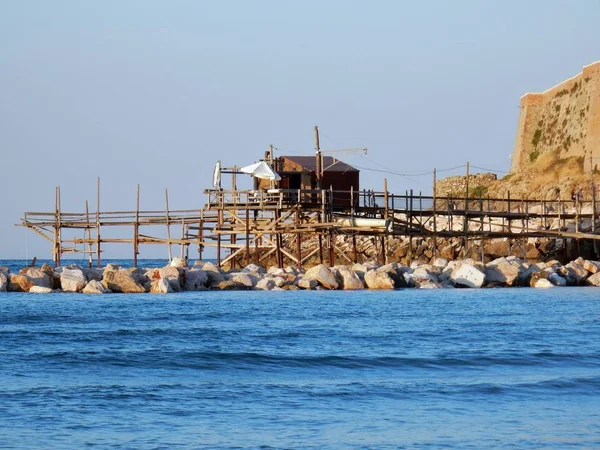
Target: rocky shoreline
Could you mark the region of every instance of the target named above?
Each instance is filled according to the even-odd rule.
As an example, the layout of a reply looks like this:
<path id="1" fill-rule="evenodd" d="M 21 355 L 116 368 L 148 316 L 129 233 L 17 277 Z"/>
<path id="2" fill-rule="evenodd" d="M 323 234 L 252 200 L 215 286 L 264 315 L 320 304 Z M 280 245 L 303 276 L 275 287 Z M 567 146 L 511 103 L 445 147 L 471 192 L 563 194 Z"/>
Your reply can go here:
<path id="1" fill-rule="evenodd" d="M 454 261 L 438 258 L 431 264 L 415 262 L 408 266 L 397 263 L 382 265 L 373 262 L 344 266 L 327 267 L 321 264 L 307 270 L 291 267 L 281 268 L 273 267 L 267 268 L 253 264 L 240 269 L 223 270 L 210 262 L 197 261 L 190 267 L 184 259 L 175 258 L 166 267 L 145 269 L 141 268 L 129 269 L 110 264 L 100 269 L 90 269 L 72 265 L 54 269 L 46 263 L 40 268 L 33 267 L 23 268 L 17 273 L 12 273 L 5 267 L 0 267 L 0 292 L 58 293 L 63 292 L 91 294 L 124 293 L 152 293 L 161 294 L 185 291 L 229 290 L 342 290 L 418 288 L 423 289 L 460 288 L 524 287 L 545 288 L 567 286 L 600 286 L 600 262 L 579 258 L 565 265 L 555 261 L 534 264 L 525 262 L 514 256 L 502 257 L 485 264 L 469 259 Z"/>

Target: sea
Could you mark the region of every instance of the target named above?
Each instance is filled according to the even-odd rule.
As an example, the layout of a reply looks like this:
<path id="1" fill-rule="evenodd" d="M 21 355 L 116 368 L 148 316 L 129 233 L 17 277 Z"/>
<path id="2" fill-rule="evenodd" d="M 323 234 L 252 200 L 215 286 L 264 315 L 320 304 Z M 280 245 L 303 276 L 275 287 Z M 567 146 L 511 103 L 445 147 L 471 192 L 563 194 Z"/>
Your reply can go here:
<path id="1" fill-rule="evenodd" d="M 188 292 L 164 295 L 116 294 L 105 295 L 0 293 L 0 449 L 373 449 L 600 448 L 600 289 L 583 287 L 540 290 L 531 288 L 368 291 Z"/>

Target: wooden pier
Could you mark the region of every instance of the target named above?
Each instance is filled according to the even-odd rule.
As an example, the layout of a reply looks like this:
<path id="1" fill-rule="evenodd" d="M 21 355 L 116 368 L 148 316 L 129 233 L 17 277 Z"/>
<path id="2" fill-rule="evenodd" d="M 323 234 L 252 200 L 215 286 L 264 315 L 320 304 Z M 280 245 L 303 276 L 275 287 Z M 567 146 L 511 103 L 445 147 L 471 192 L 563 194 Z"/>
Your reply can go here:
<path id="1" fill-rule="evenodd" d="M 386 181 L 383 191 L 339 191 L 328 189 L 206 190 L 207 200 L 203 208 L 188 210 L 169 210 L 167 192 L 165 192 L 165 210 L 139 211 L 139 187 L 135 210 L 110 212 L 100 211 L 100 190 L 98 181 L 97 210 L 90 212 L 86 201 L 84 212 L 62 212 L 60 201 L 60 188 L 56 189 L 55 212 L 26 212 L 19 225 L 30 229 L 51 243 L 54 263 L 60 265 L 63 254 L 86 254 L 89 265 L 101 265 L 105 244 L 126 244 L 132 246 L 132 257 L 136 266 L 141 245 L 166 245 L 168 258 L 172 259 L 174 245 L 179 252 L 178 256 L 189 258 L 190 247 L 195 247 L 201 260 L 206 247 L 214 247 L 218 265 L 232 267 L 273 260 L 281 267 L 286 265 L 303 266 L 310 260 L 330 264 L 350 264 L 362 261 L 356 238 L 363 236 L 374 238 L 379 252 L 378 259 L 383 263 L 388 262 L 388 238 L 407 237 L 409 241 L 409 260 L 412 253 L 412 242 L 416 237 L 433 240 L 434 258 L 437 250 L 436 239 L 461 238 L 465 256 L 470 246 L 478 245 L 482 249 L 485 240 L 504 238 L 517 245 L 531 238 L 564 239 L 577 243 L 584 240 L 592 240 L 594 252 L 598 256 L 599 227 L 598 202 L 595 197 L 585 201 L 554 201 L 504 198 L 483 198 L 422 196 L 411 191 L 401 195 L 388 193 Z M 338 247 L 338 236 L 345 236 L 352 241 L 352 252 Z M 121 237 L 108 237 L 105 232 L 110 228 L 118 229 Z M 163 230 L 159 235 L 153 236 L 146 230 Z M 80 233 L 75 238 L 64 234 Z"/>

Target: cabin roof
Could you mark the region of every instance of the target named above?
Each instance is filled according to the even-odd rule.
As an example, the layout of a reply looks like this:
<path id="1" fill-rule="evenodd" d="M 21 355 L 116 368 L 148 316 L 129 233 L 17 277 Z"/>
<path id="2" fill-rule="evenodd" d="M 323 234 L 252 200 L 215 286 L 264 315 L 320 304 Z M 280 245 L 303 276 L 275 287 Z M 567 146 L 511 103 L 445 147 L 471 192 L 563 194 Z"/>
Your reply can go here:
<path id="1" fill-rule="evenodd" d="M 330 156 L 323 156 L 323 172 L 359 172 L 359 170 L 341 161 Z M 316 171 L 316 156 L 281 156 L 295 163 L 310 171 Z"/>

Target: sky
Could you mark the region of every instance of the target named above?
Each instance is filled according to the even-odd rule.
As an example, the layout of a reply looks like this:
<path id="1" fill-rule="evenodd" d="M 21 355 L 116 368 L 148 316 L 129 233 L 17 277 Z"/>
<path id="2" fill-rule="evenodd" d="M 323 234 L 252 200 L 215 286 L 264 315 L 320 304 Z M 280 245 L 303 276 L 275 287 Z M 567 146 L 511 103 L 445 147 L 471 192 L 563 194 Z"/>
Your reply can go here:
<path id="1" fill-rule="evenodd" d="M 101 210 L 135 210 L 136 188 L 140 184 L 140 209 L 163 210 L 164 190 L 168 188 L 170 209 L 190 209 L 204 206 L 215 162 L 220 159 L 224 166 L 247 165 L 260 159 L 271 143 L 277 155 L 314 155 L 313 126 L 319 125 L 322 150 L 368 147 L 368 154 L 337 154 L 342 160 L 361 169 L 361 187 L 382 190 L 384 176 L 391 192 L 410 190 L 432 193 L 432 169 L 437 167 L 438 177 L 465 174 L 465 163 L 503 175 L 508 171 L 516 134 L 520 97 L 527 92 L 543 91 L 581 71 L 582 67 L 600 59 L 600 0 L 557 1 L 363 1 L 341 0 L 263 1 L 105 0 L 101 2 L 26 0 L 0 0 L 0 175 L 3 201 L 0 211 L 0 259 L 51 258 L 51 243 L 18 226 L 25 211 L 53 211 L 55 186 L 61 186 L 62 211 L 82 212 L 87 199 L 91 210 L 96 210 L 96 179 L 101 178 Z M 132 257 L 129 245 L 108 247 L 104 258 Z M 166 257 L 165 247 L 142 247 L 140 258 Z"/>

